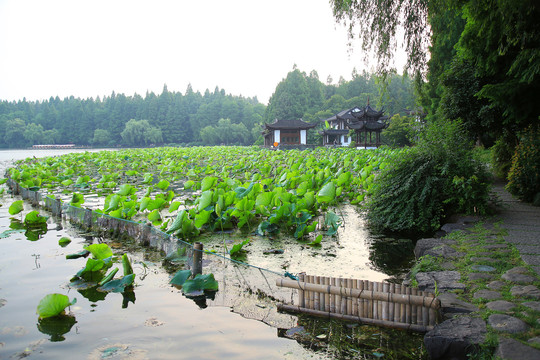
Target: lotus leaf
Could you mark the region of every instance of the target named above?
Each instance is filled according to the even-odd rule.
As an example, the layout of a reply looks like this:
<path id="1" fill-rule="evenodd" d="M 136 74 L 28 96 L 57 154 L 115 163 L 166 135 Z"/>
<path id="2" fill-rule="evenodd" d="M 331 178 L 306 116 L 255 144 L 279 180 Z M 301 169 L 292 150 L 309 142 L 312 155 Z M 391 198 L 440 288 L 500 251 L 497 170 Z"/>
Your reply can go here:
<path id="1" fill-rule="evenodd" d="M 214 193 L 210 190 L 206 190 L 208 191 L 204 191 L 199 198 L 198 210 L 199 212 L 205 209 L 212 204 L 213 194 Z"/>
<path id="2" fill-rule="evenodd" d="M 210 291 L 218 291 L 218 283 L 215 279 L 212 273 L 205 275 L 198 274 L 192 279 L 185 281 L 182 287 L 182 289 L 185 294 L 193 293 L 194 292 L 207 290 Z"/>
<path id="3" fill-rule="evenodd" d="M 170 281 L 170 284 L 178 286 L 182 286 L 191 276 L 191 270 L 179 270 L 173 277 Z"/>
<path id="4" fill-rule="evenodd" d="M 40 227 L 44 224 L 46 224 L 48 217 L 42 216 L 40 215 L 38 211 L 34 210 L 26 214 L 24 222 L 27 226 L 34 227 Z"/>
<path id="5" fill-rule="evenodd" d="M 127 255 L 128 254 L 123 254 L 122 259 L 123 268 L 124 276 L 128 275 L 133 274 L 133 269 L 130 261 Z"/>
<path id="6" fill-rule="evenodd" d="M 215 177 L 206 177 L 202 180 L 201 185 L 201 190 L 204 191 L 208 190 L 215 186 L 217 182 L 218 179 Z"/>
<path id="7" fill-rule="evenodd" d="M 136 188 L 134 187 L 130 184 L 122 184 L 121 186 L 120 184 L 117 194 L 122 196 L 126 196 L 134 194 L 136 192 Z"/>
<path id="8" fill-rule="evenodd" d="M 63 247 L 67 246 L 71 241 L 72 240 L 67 237 L 61 237 L 59 240 L 59 245 Z"/>
<path id="9" fill-rule="evenodd" d="M 132 286 L 134 282 L 135 276 L 135 274 L 130 274 L 125 276 L 121 279 L 118 279 L 112 280 L 106 283 L 102 286 L 98 288 L 99 291 L 108 292 L 124 292 L 126 289 L 126 287 Z"/>
<path id="10" fill-rule="evenodd" d="M 321 188 L 317 195 L 317 200 L 320 202 L 328 203 L 333 202 L 336 196 L 336 190 L 335 186 L 333 182 L 329 182 Z"/>
<path id="11" fill-rule="evenodd" d="M 75 297 L 71 302 L 66 295 L 54 293 L 55 294 L 49 294 L 40 300 L 39 304 L 37 307 L 37 313 L 42 319 L 59 315 L 64 312 L 65 308 L 76 303 Z"/>
<path id="12" fill-rule="evenodd" d="M 175 219 L 168 230 L 165 233 L 170 234 L 174 233 L 179 230 L 182 229 L 182 225 L 184 221 L 185 218 L 187 218 L 187 211 L 183 210 L 179 213 L 178 213 Z"/>
<path id="13" fill-rule="evenodd" d="M 164 191 L 168 188 L 170 184 L 168 180 L 163 179 L 157 183 L 156 186 L 162 190 Z"/>
<path id="14" fill-rule="evenodd" d="M 211 211 L 202 210 L 199 214 L 196 215 L 194 220 L 195 222 L 195 226 L 200 229 L 201 228 L 206 224 L 207 224 L 210 219 Z"/>
<path id="15" fill-rule="evenodd" d="M 24 209 L 23 200 L 19 200 L 15 201 L 10 205 L 9 210 L 8 210 L 10 215 L 15 215 L 19 213 Z"/>
<path id="16" fill-rule="evenodd" d="M 161 215 L 158 209 L 156 209 L 152 211 L 148 214 L 148 220 L 152 222 L 160 221 L 161 219 Z"/>
<path id="17" fill-rule="evenodd" d="M 113 254 L 112 249 L 108 246 L 110 245 L 103 243 L 99 243 L 101 244 L 92 244 L 85 247 L 86 250 L 91 252 L 94 258 L 97 259 L 105 259 L 111 257 Z"/>

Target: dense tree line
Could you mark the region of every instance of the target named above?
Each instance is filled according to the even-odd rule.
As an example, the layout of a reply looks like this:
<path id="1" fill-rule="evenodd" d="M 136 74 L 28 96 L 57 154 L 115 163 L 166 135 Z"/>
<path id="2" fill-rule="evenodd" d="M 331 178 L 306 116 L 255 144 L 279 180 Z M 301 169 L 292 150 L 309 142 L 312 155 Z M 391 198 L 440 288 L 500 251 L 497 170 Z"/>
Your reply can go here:
<path id="1" fill-rule="evenodd" d="M 189 86 L 184 94 L 169 91 L 165 85 L 161 94 L 150 92 L 143 98 L 139 95 L 128 96 L 114 93 L 102 99 L 98 98 L 80 99 L 73 96 L 62 100 L 57 97 L 44 101 L 32 101 L 0 102 L 0 146 L 12 148 L 43 144 L 73 143 L 79 145 L 114 146 L 120 145 L 135 146 L 144 146 L 152 144 L 202 144 L 201 131 L 205 126 L 217 126 L 219 119 L 225 118 L 236 124 L 242 124 L 248 131 L 250 135 L 234 143 L 251 145 L 254 141 L 251 130 L 262 122 L 265 106 L 255 98 L 227 95 L 223 89 L 216 88 L 214 92 L 207 91 L 203 94 L 196 92 Z"/>
<path id="2" fill-rule="evenodd" d="M 257 98 L 246 98 L 228 94 L 222 89 L 216 88 L 213 93 L 206 89 L 204 94 L 194 92 L 190 85 L 184 94 L 169 91 L 165 85 L 161 94 L 150 92 L 143 98 L 139 95 L 128 96 L 114 93 L 102 99 L 83 99 L 71 97 L 62 100 L 57 97 L 44 101 L 34 101 L 0 102 L 0 146 L 14 148 L 42 144 L 73 143 L 79 145 L 110 146 L 143 146 L 167 144 L 212 145 L 227 144 L 251 145 L 261 139 L 261 133 L 264 122 L 272 122 L 276 119 L 302 119 L 316 124 L 342 110 L 356 106 L 364 106 L 369 101 L 373 107 L 385 107 L 389 116 L 414 106 L 413 85 L 408 78 L 394 75 L 385 92 L 381 88 L 376 77 L 366 73 L 359 74 L 354 70 L 350 82 L 341 78 L 336 85 L 330 77 L 325 84 L 320 81 L 315 70 L 307 74 L 294 67 L 278 85 L 267 106 L 258 102 Z M 316 131 L 311 131 L 310 143 L 318 142 Z"/>

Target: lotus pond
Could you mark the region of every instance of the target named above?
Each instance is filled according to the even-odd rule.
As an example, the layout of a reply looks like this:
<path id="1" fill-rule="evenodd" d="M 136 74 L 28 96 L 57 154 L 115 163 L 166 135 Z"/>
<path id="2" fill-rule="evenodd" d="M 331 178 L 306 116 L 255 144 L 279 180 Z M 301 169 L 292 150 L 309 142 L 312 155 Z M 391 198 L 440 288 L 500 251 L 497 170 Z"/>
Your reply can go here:
<path id="1" fill-rule="evenodd" d="M 25 227 L 24 218 L 34 210 L 45 216 L 50 215 L 25 203 L 20 214 L 10 215 L 8 209 L 18 198 L 4 193 L 0 210 L 2 228 L 14 230 L 4 234 L 0 269 L 2 280 L 0 299 L 0 356 L 59 358 L 74 350 L 88 358 L 377 358 L 423 358 L 421 335 L 276 313 L 273 280 L 278 274 L 302 272 L 332 276 L 347 276 L 372 280 L 399 279 L 408 269 L 413 254 L 410 240 L 378 237 L 370 234 L 362 220 L 357 206 L 373 184 L 376 171 L 399 154 L 390 150 L 360 151 L 345 149 L 320 149 L 308 152 L 273 152 L 252 148 L 201 148 L 179 149 L 154 149 L 74 153 L 52 158 L 32 158 L 18 164 L 17 170 L 10 170 L 12 177 L 22 185 L 75 206 L 85 207 L 130 221 L 144 222 L 187 242 L 200 241 L 210 253 L 205 254 L 203 274 L 213 274 L 219 290 L 198 300 L 188 297 L 170 284 L 171 278 L 185 266 L 182 262 L 164 261 L 169 255 L 142 246 L 135 241 L 103 238 L 103 234 L 84 232 L 61 219 L 48 217 L 44 231 L 34 234 Z M 74 285 L 73 276 L 85 268 L 86 258 L 67 260 L 66 255 L 78 253 L 92 244 L 107 244 L 118 260 L 110 269 L 119 268 L 116 279 L 122 279 L 121 255 L 126 254 L 134 273 L 134 284 L 128 289 L 106 292 Z M 66 309 L 68 316 L 39 319 L 35 309 L 42 298 L 51 292 L 64 294 L 77 302 Z M 62 248 L 59 239 L 71 239 Z M 250 267 L 227 258 L 258 266 Z"/>

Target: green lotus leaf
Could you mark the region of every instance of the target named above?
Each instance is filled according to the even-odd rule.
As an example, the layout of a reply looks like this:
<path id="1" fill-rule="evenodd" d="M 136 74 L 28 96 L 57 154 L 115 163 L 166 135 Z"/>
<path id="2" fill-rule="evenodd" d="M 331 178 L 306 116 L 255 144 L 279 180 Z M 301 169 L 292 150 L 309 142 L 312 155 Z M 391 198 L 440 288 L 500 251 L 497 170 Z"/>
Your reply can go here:
<path id="1" fill-rule="evenodd" d="M 10 205 L 9 210 L 8 210 L 10 215 L 15 215 L 19 213 L 23 210 L 24 206 L 23 205 L 23 200 L 19 200 L 15 201 Z"/>
<path id="2" fill-rule="evenodd" d="M 191 275 L 191 270 L 179 270 L 173 277 L 170 281 L 170 284 L 178 286 L 183 286 L 186 281 L 188 280 Z"/>
<path id="3" fill-rule="evenodd" d="M 148 217 L 147 217 L 149 221 L 153 222 L 161 220 L 161 215 L 158 209 L 156 209 L 152 211 L 148 214 Z"/>
<path id="4" fill-rule="evenodd" d="M 85 202 L 84 197 L 82 194 L 76 193 L 74 193 L 73 192 L 71 201 L 69 203 L 70 205 L 79 207 L 79 206 Z"/>
<path id="5" fill-rule="evenodd" d="M 59 245 L 63 247 L 67 246 L 71 241 L 72 240 L 67 237 L 61 237 L 59 240 Z"/>
<path id="6" fill-rule="evenodd" d="M 155 185 L 159 188 L 164 191 L 168 188 L 170 184 L 167 180 L 164 179 L 160 181 Z"/>
<path id="7" fill-rule="evenodd" d="M 111 280 L 102 286 L 98 288 L 99 291 L 108 292 L 124 292 L 126 287 L 133 285 L 135 277 L 135 274 L 129 274 L 120 279 Z"/>
<path id="8" fill-rule="evenodd" d="M 166 232 L 167 234 L 171 234 L 177 231 L 178 230 L 182 229 L 184 218 L 187 218 L 187 211 L 183 210 L 179 213 L 178 213 L 175 219 L 168 230 Z"/>
<path id="9" fill-rule="evenodd" d="M 218 283 L 215 279 L 212 273 L 205 275 L 198 274 L 192 279 L 188 280 L 183 284 L 182 289 L 185 294 L 193 293 L 194 292 L 207 290 L 210 291 L 218 291 Z"/>
<path id="10" fill-rule="evenodd" d="M 181 206 L 181 202 L 179 201 L 174 201 L 169 207 L 169 213 L 171 213 L 175 211 Z"/>
<path id="11" fill-rule="evenodd" d="M 208 191 L 204 191 L 199 198 L 198 210 L 199 212 L 211 205 L 213 198 L 213 192 L 210 190 L 206 190 Z"/>
<path id="12" fill-rule="evenodd" d="M 76 303 L 75 297 L 71 302 L 66 295 L 54 293 L 46 295 L 39 303 L 37 307 L 37 313 L 41 319 L 56 316 L 64 312 L 65 308 Z"/>
<path id="13" fill-rule="evenodd" d="M 196 215 L 194 220 L 195 224 L 196 227 L 200 229 L 201 228 L 206 224 L 207 224 L 210 219 L 210 214 L 211 216 L 212 211 L 209 211 L 203 210 L 198 214 Z"/>
<path id="14" fill-rule="evenodd" d="M 71 179 L 67 179 L 62 181 L 61 180 L 61 184 L 65 187 L 67 187 L 72 184 L 73 184 L 73 181 Z"/>
<path id="15" fill-rule="evenodd" d="M 336 190 L 335 186 L 333 182 L 329 182 L 321 188 L 317 195 L 317 199 L 319 202 L 323 202 L 327 203 L 331 202 L 335 199 L 336 195 Z"/>
<path id="16" fill-rule="evenodd" d="M 91 252 L 92 256 L 96 259 L 105 259 L 111 257 L 113 254 L 112 249 L 108 246 L 110 245 L 103 243 L 99 243 L 101 244 L 92 244 L 85 247 L 86 250 Z"/>
<path id="17" fill-rule="evenodd" d="M 215 177 L 206 177 L 202 180 L 201 185 L 201 191 L 205 191 L 210 189 L 216 185 L 218 179 Z"/>
<path id="18" fill-rule="evenodd" d="M 136 192 L 136 188 L 130 184 L 122 184 L 121 186 L 120 184 L 117 194 L 122 196 L 126 196 L 134 194 Z"/>
<path id="19" fill-rule="evenodd" d="M 37 210 L 34 210 L 26 214 L 24 222 L 27 226 L 41 226 L 42 224 L 46 224 L 48 217 L 44 216 L 41 216 Z"/>

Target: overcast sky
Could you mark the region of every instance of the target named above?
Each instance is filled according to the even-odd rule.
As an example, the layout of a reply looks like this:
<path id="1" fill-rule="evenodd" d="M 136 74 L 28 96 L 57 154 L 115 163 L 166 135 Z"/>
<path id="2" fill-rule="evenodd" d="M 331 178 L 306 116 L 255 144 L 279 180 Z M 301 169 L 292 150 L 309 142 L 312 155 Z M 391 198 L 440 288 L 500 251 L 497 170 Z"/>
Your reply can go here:
<path id="1" fill-rule="evenodd" d="M 265 104 L 278 84 L 296 64 L 300 70 L 308 72 L 315 69 L 324 83 L 329 75 L 337 82 L 341 76 L 350 81 L 354 66 L 360 73 L 365 67 L 359 44 L 350 51 L 345 28 L 335 22 L 328 0 L 115 0 L 0 0 L 0 100 L 43 100 L 55 95 L 62 98 L 72 95 L 83 98 L 110 95 L 113 91 L 130 95 L 137 93 L 144 96 L 148 90 L 160 94 L 165 83 L 170 91 L 184 92 L 190 82 L 195 91 L 213 90 L 217 86 L 230 94 L 257 98 Z"/>

